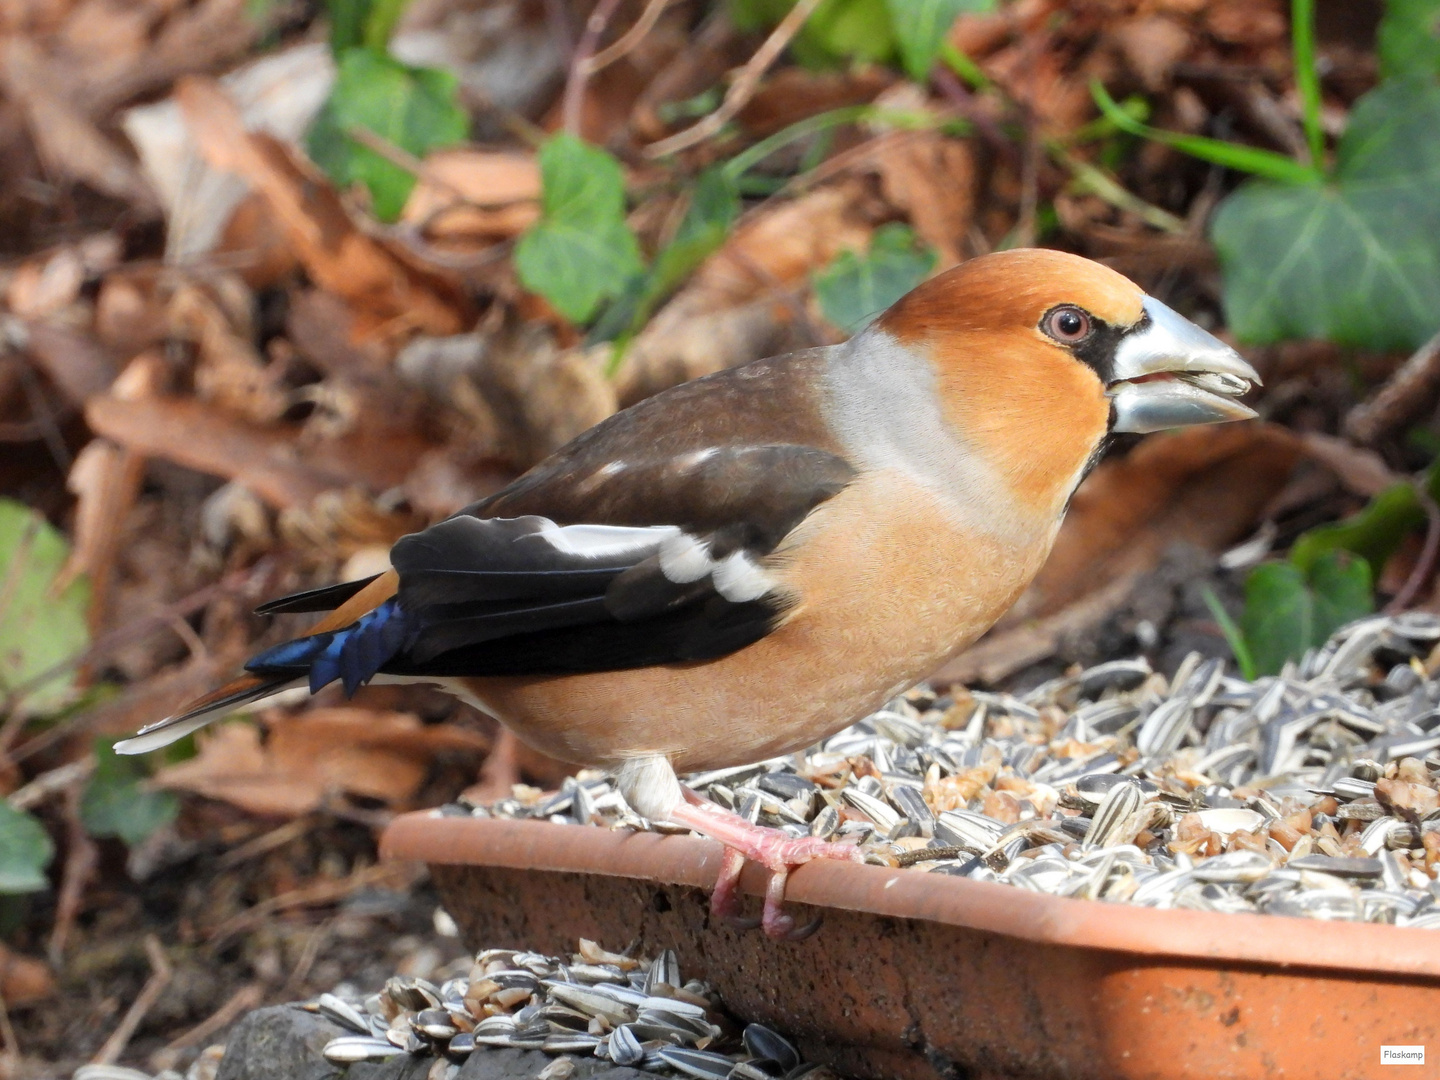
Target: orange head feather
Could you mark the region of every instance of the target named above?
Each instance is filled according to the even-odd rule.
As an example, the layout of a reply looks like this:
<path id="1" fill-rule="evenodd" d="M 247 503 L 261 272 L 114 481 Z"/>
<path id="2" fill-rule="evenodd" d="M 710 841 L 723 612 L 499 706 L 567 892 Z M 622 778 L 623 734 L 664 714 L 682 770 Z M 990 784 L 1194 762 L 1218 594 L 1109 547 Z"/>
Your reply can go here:
<path id="1" fill-rule="evenodd" d="M 1085 258 L 1051 250 L 1019 249 L 976 258 L 941 274 L 913 290 L 877 320 L 876 327 L 928 358 L 936 370 L 943 408 L 952 424 L 1007 480 L 1018 503 L 1042 514 L 1058 514 L 1107 432 L 1110 408 L 1103 371 L 1107 357 L 1069 346 L 1056 336 L 1055 312 L 1075 308 L 1087 322 L 1106 331 L 1087 340 L 1102 347 L 1144 318 L 1144 291 L 1122 275 Z"/>

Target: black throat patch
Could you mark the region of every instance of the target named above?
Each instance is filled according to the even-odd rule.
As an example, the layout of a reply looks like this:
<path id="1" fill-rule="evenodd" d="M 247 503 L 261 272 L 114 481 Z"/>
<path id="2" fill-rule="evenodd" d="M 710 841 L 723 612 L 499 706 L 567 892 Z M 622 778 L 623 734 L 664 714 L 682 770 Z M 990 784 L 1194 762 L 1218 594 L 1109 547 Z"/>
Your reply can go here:
<path id="1" fill-rule="evenodd" d="M 1070 349 L 1077 358 L 1095 371 L 1103 384 L 1108 387 L 1115 379 L 1114 357 L 1121 342 L 1128 334 L 1143 332 L 1150 324 L 1150 318 L 1147 313 L 1140 321 L 1129 327 L 1117 327 L 1091 316 L 1094 328 L 1090 336 Z"/>

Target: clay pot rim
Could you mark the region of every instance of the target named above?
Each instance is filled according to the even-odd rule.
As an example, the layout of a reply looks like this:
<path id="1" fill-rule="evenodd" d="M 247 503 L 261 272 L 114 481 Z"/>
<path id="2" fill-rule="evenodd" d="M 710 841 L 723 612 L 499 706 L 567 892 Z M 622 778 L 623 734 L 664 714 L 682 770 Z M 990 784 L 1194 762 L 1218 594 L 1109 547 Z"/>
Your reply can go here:
<path id="1" fill-rule="evenodd" d="M 819 860 L 793 870 L 785 891 L 792 902 L 965 927 L 1039 943 L 1212 963 L 1221 962 L 1440 978 L 1440 930 L 1274 916 L 1156 909 L 1050 896 L 1017 887 L 919 871 Z M 636 833 L 548 822 L 443 816 L 432 810 L 401 815 L 386 830 L 381 841 L 381 857 L 446 865 L 466 865 L 624 877 L 711 889 L 723 854 L 719 843 L 691 836 Z M 762 896 L 769 872 L 749 863 L 741 879 L 742 892 Z"/>

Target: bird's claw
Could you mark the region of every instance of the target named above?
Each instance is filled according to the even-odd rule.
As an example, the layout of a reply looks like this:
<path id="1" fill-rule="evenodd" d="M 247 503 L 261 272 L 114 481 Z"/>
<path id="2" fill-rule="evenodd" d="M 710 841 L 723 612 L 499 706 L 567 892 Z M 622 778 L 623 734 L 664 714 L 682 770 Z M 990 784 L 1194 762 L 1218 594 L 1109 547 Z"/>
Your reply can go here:
<path id="1" fill-rule="evenodd" d="M 711 917 L 743 932 L 759 927 L 773 940 L 800 941 L 812 936 L 822 923 L 821 917 L 797 927 L 794 918 L 784 911 L 784 895 L 789 873 L 793 867 L 818 858 L 857 860 L 861 857 L 859 849 L 809 838 L 794 838 L 740 820 L 744 829 L 737 829 L 728 821 L 720 839 L 727 845 L 711 899 Z M 766 890 L 762 917 L 758 920 L 738 915 L 738 881 L 747 856 L 756 859 L 772 871 Z M 716 824 L 715 815 L 692 826 Z M 719 808 L 707 808 L 702 813 L 711 814 Z M 735 840 L 741 841 L 744 846 L 729 846 Z"/>

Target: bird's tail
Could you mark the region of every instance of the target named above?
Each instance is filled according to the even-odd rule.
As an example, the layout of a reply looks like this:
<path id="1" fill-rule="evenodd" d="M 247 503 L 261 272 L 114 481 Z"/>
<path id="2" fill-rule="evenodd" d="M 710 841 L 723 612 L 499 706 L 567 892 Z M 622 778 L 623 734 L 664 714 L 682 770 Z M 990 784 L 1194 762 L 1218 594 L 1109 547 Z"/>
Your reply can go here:
<path id="1" fill-rule="evenodd" d="M 303 680 L 289 676 L 264 676 L 247 674 L 187 704 L 180 712 L 142 728 L 135 736 L 115 743 L 114 749 L 117 754 L 141 754 L 166 746 L 232 711 L 242 705 L 260 701 L 298 684 Z"/>
<path id="2" fill-rule="evenodd" d="M 176 714 L 142 728 L 134 737 L 114 744 L 118 754 L 138 754 L 161 748 L 247 704 L 258 703 L 285 690 L 308 683 L 312 692 L 339 677 L 350 695 L 396 652 L 406 629 L 394 597 L 399 579 L 393 570 L 373 579 L 306 593 L 266 605 L 266 611 L 315 610 L 314 602 L 329 600 L 339 605 L 305 635 L 263 652 L 246 663 L 247 674 L 191 702 Z"/>

